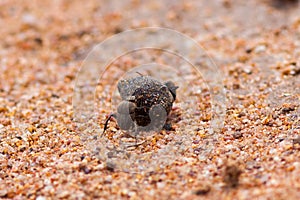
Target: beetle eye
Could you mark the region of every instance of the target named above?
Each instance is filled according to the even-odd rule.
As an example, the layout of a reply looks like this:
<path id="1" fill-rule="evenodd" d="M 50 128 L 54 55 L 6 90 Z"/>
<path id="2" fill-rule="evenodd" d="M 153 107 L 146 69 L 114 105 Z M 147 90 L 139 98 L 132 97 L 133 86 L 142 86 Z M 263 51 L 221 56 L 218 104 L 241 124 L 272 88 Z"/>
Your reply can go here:
<path id="1" fill-rule="evenodd" d="M 168 91 L 168 87 L 164 85 L 160 88 L 160 91 L 164 93 Z"/>

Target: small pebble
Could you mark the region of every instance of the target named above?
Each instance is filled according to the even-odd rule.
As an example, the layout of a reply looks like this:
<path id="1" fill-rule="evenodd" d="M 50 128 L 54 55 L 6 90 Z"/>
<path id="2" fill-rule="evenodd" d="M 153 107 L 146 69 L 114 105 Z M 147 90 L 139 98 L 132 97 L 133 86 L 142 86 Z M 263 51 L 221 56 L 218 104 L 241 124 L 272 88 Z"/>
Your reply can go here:
<path id="1" fill-rule="evenodd" d="M 194 194 L 199 195 L 205 195 L 209 193 L 211 189 L 212 188 L 208 185 L 203 185 L 199 187 L 195 190 Z"/>
<path id="2" fill-rule="evenodd" d="M 238 139 L 242 137 L 242 133 L 239 131 L 237 131 L 233 133 L 233 137 L 236 139 Z"/>

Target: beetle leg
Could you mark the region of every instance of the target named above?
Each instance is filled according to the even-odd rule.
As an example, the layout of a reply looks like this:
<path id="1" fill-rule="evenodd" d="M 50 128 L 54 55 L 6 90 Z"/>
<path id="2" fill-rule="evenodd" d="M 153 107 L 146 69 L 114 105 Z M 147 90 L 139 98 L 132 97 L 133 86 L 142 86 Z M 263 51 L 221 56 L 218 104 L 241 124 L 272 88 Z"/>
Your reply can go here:
<path id="1" fill-rule="evenodd" d="M 130 134 L 131 133 L 125 132 L 123 134 L 122 132 L 122 137 L 131 138 L 136 138 Z"/>
<path id="2" fill-rule="evenodd" d="M 136 144 L 126 146 L 126 148 L 136 147 L 134 148 L 136 148 L 141 145 L 145 143 L 147 141 L 145 140 L 139 143 L 134 143 Z"/>
<path id="3" fill-rule="evenodd" d="M 113 113 L 109 115 L 105 122 L 103 131 L 101 135 L 101 138 L 103 136 L 108 127 L 107 128 L 108 124 L 108 123 L 112 117 L 116 118 L 116 114 L 114 113 Z"/>
<path id="4" fill-rule="evenodd" d="M 135 144 L 137 144 L 137 139 L 138 131 L 138 127 L 136 123 L 135 126 L 134 134 L 135 140 Z"/>
<path id="5" fill-rule="evenodd" d="M 144 75 L 141 73 L 137 71 L 136 73 L 143 77 Z"/>

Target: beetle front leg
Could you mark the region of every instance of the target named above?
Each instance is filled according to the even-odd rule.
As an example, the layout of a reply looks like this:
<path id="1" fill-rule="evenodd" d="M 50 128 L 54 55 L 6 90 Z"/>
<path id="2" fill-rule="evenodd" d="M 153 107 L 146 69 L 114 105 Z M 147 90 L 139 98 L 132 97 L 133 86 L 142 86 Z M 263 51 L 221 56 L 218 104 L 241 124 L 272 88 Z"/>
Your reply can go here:
<path id="1" fill-rule="evenodd" d="M 116 118 L 116 114 L 114 113 L 113 113 L 109 115 L 104 124 L 104 128 L 102 133 L 101 136 L 102 137 L 107 129 L 108 127 L 108 123 L 112 117 Z"/>

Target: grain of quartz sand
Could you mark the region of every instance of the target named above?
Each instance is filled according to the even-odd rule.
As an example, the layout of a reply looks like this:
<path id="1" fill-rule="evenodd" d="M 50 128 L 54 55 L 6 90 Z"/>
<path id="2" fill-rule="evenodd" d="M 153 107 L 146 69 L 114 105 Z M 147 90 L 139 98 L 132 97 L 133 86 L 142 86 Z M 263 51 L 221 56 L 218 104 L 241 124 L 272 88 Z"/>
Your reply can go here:
<path id="1" fill-rule="evenodd" d="M 252 6 L 251 2 L 237 1 L 214 1 L 210 3 L 192 2 L 171 2 L 167 10 L 157 1 L 125 3 L 110 11 L 102 1 L 88 1 L 83 4 L 79 1 L 11 1 L 0 1 L 1 30 L 0 39 L 0 54 L 1 60 L 0 71 L 0 197 L 4 199 L 72 199 L 79 198 L 90 199 L 94 198 L 105 199 L 273 199 L 299 199 L 300 184 L 299 139 L 299 95 L 299 41 L 300 25 L 299 12 L 295 12 L 294 7 L 276 8 L 267 1 L 254 1 L 256 9 L 246 8 L 257 13 L 266 8 L 266 13 L 258 13 L 265 21 L 251 21 L 252 29 L 245 30 L 247 23 L 237 24 L 243 17 L 235 21 L 220 17 L 229 10 L 233 17 L 237 15 L 248 6 Z M 92 45 L 115 33 L 128 28 L 154 25 L 165 26 L 182 31 L 198 40 L 215 59 L 225 75 L 225 87 L 229 90 L 230 100 L 223 132 L 215 146 L 214 153 L 209 159 L 202 161 L 197 156 L 203 140 L 203 133 L 193 132 L 199 139 L 193 142 L 194 154 L 185 154 L 185 162 L 176 162 L 170 167 L 149 173 L 131 174 L 110 171 L 105 168 L 104 164 L 86 151 L 72 124 L 72 109 L 71 102 L 75 77 L 82 60 Z M 147 14 L 160 11 L 166 15 L 154 15 L 150 19 Z M 125 66 L 130 64 L 119 61 L 118 66 Z M 124 8 L 138 12 L 123 12 Z M 205 16 L 205 24 L 201 19 L 198 15 Z M 139 8 L 143 8 L 145 14 L 139 13 Z M 160 132 L 161 137 L 163 141 L 164 132 Z M 188 23 L 192 18 L 195 23 Z M 211 12 L 217 8 L 219 12 Z M 108 110 L 103 115 L 109 114 Z"/>

